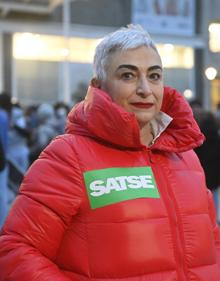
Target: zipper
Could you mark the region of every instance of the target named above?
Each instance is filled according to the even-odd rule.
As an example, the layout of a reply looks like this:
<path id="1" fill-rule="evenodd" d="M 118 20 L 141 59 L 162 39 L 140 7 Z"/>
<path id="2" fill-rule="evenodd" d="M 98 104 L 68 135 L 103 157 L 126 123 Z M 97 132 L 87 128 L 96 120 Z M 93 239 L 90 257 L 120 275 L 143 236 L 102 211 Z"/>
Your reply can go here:
<path id="1" fill-rule="evenodd" d="M 149 162 L 154 165 L 152 165 L 152 170 L 156 169 L 157 171 L 161 171 L 161 167 L 165 172 L 165 173 L 162 174 L 162 179 L 164 183 L 167 183 L 167 184 L 161 188 L 160 189 L 158 185 L 158 189 L 167 211 L 171 227 L 171 233 L 173 237 L 173 240 L 176 245 L 176 247 L 174 247 L 174 254 L 176 261 L 177 265 L 176 272 L 177 270 L 178 281 L 188 281 L 187 274 L 187 268 L 184 259 L 184 246 L 183 246 L 181 241 L 183 241 L 183 234 L 181 230 L 182 229 L 181 224 L 181 219 L 178 215 L 179 212 L 175 197 L 169 184 L 167 182 L 166 175 L 165 177 L 167 167 L 166 168 L 163 164 L 159 167 L 158 163 L 161 162 L 159 159 L 154 156 L 151 150 L 152 149 L 146 148 L 146 151 L 148 155 L 149 159 Z"/>

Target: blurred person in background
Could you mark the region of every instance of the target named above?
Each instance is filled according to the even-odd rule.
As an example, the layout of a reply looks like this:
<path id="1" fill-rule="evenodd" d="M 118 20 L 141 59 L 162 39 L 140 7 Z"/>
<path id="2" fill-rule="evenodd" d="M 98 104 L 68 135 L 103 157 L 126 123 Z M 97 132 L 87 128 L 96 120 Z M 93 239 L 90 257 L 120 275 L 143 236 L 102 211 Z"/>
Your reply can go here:
<path id="1" fill-rule="evenodd" d="M 219 221 L 219 199 L 218 190 L 220 186 L 220 173 L 219 169 L 220 163 L 220 144 L 219 125 L 218 116 L 212 112 L 204 110 L 201 103 L 197 100 L 190 101 L 190 105 L 193 111 L 194 116 L 202 132 L 205 136 L 205 140 L 202 146 L 196 148 L 195 151 L 200 161 L 205 172 L 207 187 L 212 191 L 214 199 L 216 211 L 217 220 Z"/>
<path id="2" fill-rule="evenodd" d="M 9 146 L 8 159 L 21 169 L 21 170 L 24 174 L 29 166 L 29 148 L 27 144 L 30 137 L 30 132 L 27 127 L 27 124 L 24 111 L 22 107 L 17 103 L 18 104 L 13 104 L 11 114 L 11 118 L 9 134 Z"/>
<path id="3" fill-rule="evenodd" d="M 199 100 L 195 99 L 196 100 L 192 100 L 190 103 L 190 105 L 193 111 L 194 118 L 196 119 L 197 123 L 200 123 L 203 117 L 204 110 L 202 106 L 202 104 Z"/>
<path id="4" fill-rule="evenodd" d="M 1 93 L 0 94 L 0 140 L 2 147 L 2 151 L 4 155 L 2 157 L 4 160 L 4 164 L 1 170 L 0 171 L 0 229 L 3 224 L 8 211 L 8 173 L 7 160 L 6 162 L 8 151 L 8 139 L 9 125 L 10 119 L 11 105 L 11 101 L 10 96 L 7 92 L 3 92 Z"/>
<path id="5" fill-rule="evenodd" d="M 218 102 L 217 105 L 215 113 L 216 119 L 217 117 L 217 121 L 219 136 L 220 134 L 220 102 Z"/>
<path id="6" fill-rule="evenodd" d="M 38 107 L 36 111 L 37 125 L 33 132 L 32 142 L 30 148 L 30 163 L 37 159 L 42 150 L 46 147 L 53 138 L 58 135 L 58 132 L 56 128 L 56 122 L 54 109 L 52 105 L 47 103 L 43 103 Z"/>
<path id="7" fill-rule="evenodd" d="M 30 105 L 25 107 L 25 120 L 26 118 L 27 127 L 30 131 L 34 130 L 37 126 L 37 110 L 38 106 L 36 105 Z"/>
<path id="8" fill-rule="evenodd" d="M 205 136 L 205 141 L 202 146 L 196 148 L 195 151 L 198 156 L 203 167 L 205 172 L 206 178 L 207 187 L 211 190 L 214 196 L 214 200 L 216 209 L 216 214 L 218 219 L 219 202 L 218 195 L 218 189 L 220 186 L 220 138 L 219 133 L 218 122 L 216 117 L 213 112 L 207 111 L 203 111 L 202 116 L 198 121 L 201 130 Z"/>
<path id="9" fill-rule="evenodd" d="M 3 170 L 6 164 L 5 153 L 1 139 L 0 140 L 0 172 Z"/>
<path id="10" fill-rule="evenodd" d="M 207 188 L 203 169 L 193 149 L 202 144 L 204 137 L 193 117 L 192 110 L 183 96 L 174 89 L 164 86 L 162 62 L 155 45 L 148 33 L 139 26 L 132 25 L 107 35 L 97 46 L 94 59 L 94 75 L 84 100 L 76 105 L 69 114 L 65 134 L 54 139 L 45 149 L 27 172 L 17 197 L 2 230 L 0 238 L 0 281 L 44 281 L 48 280 L 65 281 L 99 281 L 103 280 L 144 281 L 220 281 L 220 240 L 211 193 Z"/>
<path id="11" fill-rule="evenodd" d="M 63 134 L 65 133 L 65 129 L 66 119 L 70 109 L 69 108 L 65 103 L 61 102 L 57 102 L 54 106 L 55 116 L 56 122 L 56 129 L 58 134 Z"/>

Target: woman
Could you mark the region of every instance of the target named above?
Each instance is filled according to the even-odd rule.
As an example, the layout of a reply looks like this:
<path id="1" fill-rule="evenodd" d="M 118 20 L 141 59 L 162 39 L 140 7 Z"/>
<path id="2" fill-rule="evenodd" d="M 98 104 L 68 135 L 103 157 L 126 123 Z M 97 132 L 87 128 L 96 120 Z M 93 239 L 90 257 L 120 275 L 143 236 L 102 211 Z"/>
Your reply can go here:
<path id="1" fill-rule="evenodd" d="M 161 60 L 154 44 L 148 34 L 138 26 L 131 26 L 119 30 L 105 37 L 97 47 L 94 62 L 94 76 L 84 101 L 75 106 L 69 115 L 65 135 L 56 138 L 44 151 L 34 163 L 26 175 L 15 203 L 5 223 L 0 241 L 0 280 L 44 281 L 48 280 L 65 281 L 99 280 L 144 281 L 218 281 L 220 277 L 219 256 L 219 238 L 218 229 L 215 221 L 213 204 L 205 184 L 204 174 L 200 164 L 192 149 L 201 144 L 204 138 L 192 116 L 192 112 L 184 98 L 174 90 L 163 85 L 163 70 Z"/>

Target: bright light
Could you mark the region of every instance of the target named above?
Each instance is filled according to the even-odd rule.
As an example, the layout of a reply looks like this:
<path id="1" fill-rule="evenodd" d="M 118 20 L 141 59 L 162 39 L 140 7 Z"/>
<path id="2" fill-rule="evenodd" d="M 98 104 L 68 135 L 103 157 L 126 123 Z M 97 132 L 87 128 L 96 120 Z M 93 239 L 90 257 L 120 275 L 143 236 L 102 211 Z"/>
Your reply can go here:
<path id="1" fill-rule="evenodd" d="M 219 41 L 220 35 L 220 23 L 213 23 L 209 25 L 209 46 L 211 51 L 214 52 L 220 52 L 220 39 Z"/>
<path id="2" fill-rule="evenodd" d="M 205 70 L 205 74 L 208 80 L 214 80 L 217 74 L 217 70 L 213 67 L 209 67 Z"/>
<path id="3" fill-rule="evenodd" d="M 183 93 L 184 97 L 187 99 L 192 99 L 193 97 L 193 91 L 190 89 L 186 89 Z"/>
<path id="4" fill-rule="evenodd" d="M 24 34 L 21 34 L 20 39 L 19 41 L 16 41 L 17 42 L 16 47 L 17 48 L 13 50 L 15 56 L 35 56 L 41 53 L 43 50 L 45 46 L 44 47 L 44 43 L 41 39 L 41 36 L 37 34 L 26 33 L 22 33 Z M 16 34 L 15 36 L 15 40 L 17 39 Z"/>
<path id="5" fill-rule="evenodd" d="M 71 37 L 67 39 L 61 36 L 42 35 L 29 33 L 15 33 L 13 36 L 13 57 L 16 59 L 28 60 L 49 61 L 62 61 L 67 60 L 75 62 L 86 63 L 92 63 L 95 50 L 96 46 L 100 42 L 100 38 L 95 39 L 87 38 Z M 193 66 L 194 57 L 193 49 L 189 47 L 179 46 L 174 45 L 170 44 L 165 44 L 163 45 L 157 45 L 158 49 L 162 59 L 163 66 L 167 68 L 182 68 L 191 69 Z"/>
<path id="6" fill-rule="evenodd" d="M 163 44 L 165 45 L 158 44 L 157 47 L 159 53 L 161 57 L 163 66 L 166 68 L 181 68 L 190 69 L 193 67 L 194 61 L 194 56 L 193 49 L 189 47 L 187 47 L 169 44 Z"/>
<path id="7" fill-rule="evenodd" d="M 60 50 L 60 52 L 61 56 L 66 57 L 68 57 L 69 53 L 70 55 L 70 50 L 68 48 L 64 48 Z"/>
<path id="8" fill-rule="evenodd" d="M 209 26 L 208 30 L 210 31 L 208 32 L 214 32 L 219 33 L 220 31 L 220 24 L 218 23 L 211 23 Z"/>
<path id="9" fill-rule="evenodd" d="M 80 38 L 72 37 L 67 40 L 61 36 L 57 36 L 43 35 L 28 33 L 15 33 L 13 37 L 13 57 L 16 59 L 50 61 L 63 61 L 67 59 L 70 61 L 85 63 L 92 63 L 95 49 L 96 45 L 99 43 L 100 39 Z"/>
<path id="10" fill-rule="evenodd" d="M 172 52 L 174 49 L 174 45 L 172 44 L 164 44 L 164 46 L 163 47 L 165 52 Z"/>
<path id="11" fill-rule="evenodd" d="M 17 104 L 18 103 L 18 99 L 16 97 L 12 97 L 11 100 L 12 104 Z"/>

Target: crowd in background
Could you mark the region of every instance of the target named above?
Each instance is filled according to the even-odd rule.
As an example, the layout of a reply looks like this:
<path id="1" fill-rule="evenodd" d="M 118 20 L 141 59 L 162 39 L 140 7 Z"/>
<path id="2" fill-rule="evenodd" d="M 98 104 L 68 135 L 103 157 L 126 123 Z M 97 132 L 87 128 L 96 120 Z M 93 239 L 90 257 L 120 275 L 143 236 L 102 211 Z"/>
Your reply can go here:
<path id="1" fill-rule="evenodd" d="M 3 223 L 4 219 L 7 214 L 10 203 L 16 195 L 23 176 L 33 161 L 38 157 L 40 153 L 54 137 L 64 133 L 66 118 L 70 108 L 64 102 L 58 102 L 55 104 L 44 103 L 40 105 L 23 107 L 18 103 L 12 103 L 8 93 L 4 92 L 0 94 L 0 228 Z M 195 100 L 190 103 L 195 117 L 200 127 L 206 138 L 205 144 L 195 150 L 205 171 L 206 176 L 207 186 L 212 190 L 214 197 L 218 219 L 219 207 L 218 192 L 220 185 L 220 105 L 216 113 L 204 110 L 200 102 Z"/>
<path id="2" fill-rule="evenodd" d="M 12 104 L 10 95 L 5 92 L 0 94 L 0 177 L 0 227 L 2 225 L 11 203 L 16 195 L 24 174 L 32 163 L 38 157 L 40 153 L 54 137 L 64 133 L 66 117 L 70 109 L 64 102 L 58 102 L 55 104 L 44 103 L 40 105 L 23 107 L 17 102 Z"/>

